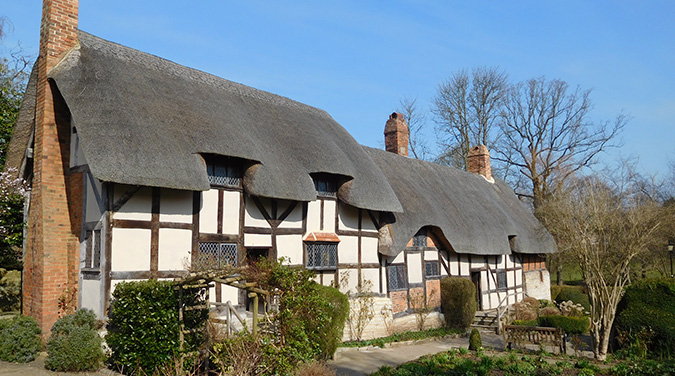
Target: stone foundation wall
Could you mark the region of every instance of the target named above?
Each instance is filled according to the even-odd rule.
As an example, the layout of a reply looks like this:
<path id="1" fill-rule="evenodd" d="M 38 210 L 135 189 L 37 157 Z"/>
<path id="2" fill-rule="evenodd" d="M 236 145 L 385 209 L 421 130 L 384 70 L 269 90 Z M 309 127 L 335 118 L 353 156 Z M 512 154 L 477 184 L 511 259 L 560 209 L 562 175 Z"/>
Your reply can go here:
<path id="1" fill-rule="evenodd" d="M 418 330 L 416 315 L 411 313 L 399 313 L 396 318 L 393 318 L 392 305 L 392 299 L 384 297 L 375 297 L 373 306 L 374 312 L 374 317 L 367 325 L 362 335 L 362 339 L 364 340 L 389 336 L 399 332 L 414 331 Z M 440 327 L 444 325 L 444 316 L 439 312 L 434 311 L 427 316 L 424 326 L 425 330 Z M 343 341 L 348 341 L 352 340 L 349 325 L 347 322 L 343 335 Z"/>

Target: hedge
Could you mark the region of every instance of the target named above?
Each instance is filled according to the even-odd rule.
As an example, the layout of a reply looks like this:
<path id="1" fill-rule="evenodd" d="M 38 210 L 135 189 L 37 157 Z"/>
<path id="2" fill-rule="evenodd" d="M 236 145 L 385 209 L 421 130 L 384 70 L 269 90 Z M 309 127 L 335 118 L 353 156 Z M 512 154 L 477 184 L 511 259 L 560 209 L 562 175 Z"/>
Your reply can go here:
<path id="1" fill-rule="evenodd" d="M 441 279 L 441 308 L 446 321 L 447 328 L 466 329 L 471 325 L 477 309 L 475 284 L 470 280 L 465 278 L 455 277 L 449 277 Z"/>
<path id="2" fill-rule="evenodd" d="M 636 334 L 644 330 L 651 330 L 653 336 L 648 347 L 651 352 L 658 354 L 675 354 L 675 282 L 671 279 L 652 279 L 639 281 L 627 287 L 626 291 L 618 306 L 615 327 L 620 332 Z"/>
<path id="3" fill-rule="evenodd" d="M 583 286 L 570 286 L 562 285 L 564 286 L 559 286 L 554 290 L 560 289 L 560 292 L 554 291 L 553 286 L 551 290 L 552 294 L 552 298 L 556 303 L 560 303 L 566 301 L 571 301 L 576 304 L 580 304 L 586 312 L 590 312 L 590 303 L 589 298 L 585 291 Z M 557 292 L 555 298 L 553 298 L 553 292 Z"/>
<path id="4" fill-rule="evenodd" d="M 560 315 L 553 315 L 551 316 L 542 316 L 538 318 L 538 325 L 544 327 L 549 327 L 560 328 L 568 334 L 581 334 L 587 332 L 590 325 L 590 321 L 588 317 L 568 317 Z"/>

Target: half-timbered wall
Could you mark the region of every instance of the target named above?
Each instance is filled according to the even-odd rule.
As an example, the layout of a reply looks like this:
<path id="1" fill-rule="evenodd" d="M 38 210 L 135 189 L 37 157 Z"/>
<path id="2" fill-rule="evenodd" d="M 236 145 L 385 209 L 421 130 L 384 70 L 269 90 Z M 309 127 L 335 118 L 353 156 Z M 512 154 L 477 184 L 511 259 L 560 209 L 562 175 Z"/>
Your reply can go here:
<path id="1" fill-rule="evenodd" d="M 519 259 L 513 255 L 487 256 L 457 253 L 453 250 L 444 250 L 440 243 L 430 230 L 420 238 L 410 240 L 406 249 L 395 257 L 391 257 L 386 259 L 387 269 L 398 269 L 387 273 L 387 286 L 396 286 L 397 288 L 389 292 L 392 302 L 394 313 L 411 312 L 412 306 L 411 298 L 423 294 L 429 303 L 436 307 L 440 306 L 440 286 L 439 279 L 446 276 L 464 277 L 470 279 L 477 285 L 479 309 L 491 309 L 514 303 L 523 299 L 523 278 L 522 267 Z M 404 285 L 399 282 L 392 282 L 390 278 L 395 278 L 396 273 L 401 273 L 401 267 L 405 272 Z M 439 272 L 434 272 L 437 267 Z"/>

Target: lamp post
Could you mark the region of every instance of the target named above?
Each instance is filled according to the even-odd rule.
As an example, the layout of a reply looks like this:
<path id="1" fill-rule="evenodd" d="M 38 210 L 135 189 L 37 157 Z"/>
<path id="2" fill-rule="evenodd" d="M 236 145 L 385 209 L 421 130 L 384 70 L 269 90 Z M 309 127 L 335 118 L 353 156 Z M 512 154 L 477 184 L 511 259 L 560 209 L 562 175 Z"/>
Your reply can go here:
<path id="1" fill-rule="evenodd" d="M 674 251 L 675 243 L 672 241 L 674 240 L 669 240 L 668 243 L 668 251 L 670 258 L 670 265 L 671 273 L 670 277 L 672 278 L 674 277 L 673 270 L 673 259 L 675 256 L 675 249 Z"/>

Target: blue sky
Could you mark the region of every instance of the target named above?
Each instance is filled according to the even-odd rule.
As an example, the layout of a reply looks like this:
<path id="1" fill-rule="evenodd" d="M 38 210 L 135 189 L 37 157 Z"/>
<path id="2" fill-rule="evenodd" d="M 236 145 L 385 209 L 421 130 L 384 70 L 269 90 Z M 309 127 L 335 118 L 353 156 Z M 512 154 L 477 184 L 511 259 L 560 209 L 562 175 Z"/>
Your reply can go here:
<path id="1" fill-rule="evenodd" d="M 675 1 L 461 1 L 226 1 L 204 0 L 199 2 L 134 0 L 99 1 L 83 0 L 80 5 L 80 28 L 97 36 L 247 85 L 288 97 L 326 110 L 362 144 L 381 148 L 385 121 L 403 96 L 417 97 L 420 105 L 428 110 L 439 83 L 458 70 L 482 66 L 499 66 L 515 81 L 541 76 L 561 79 L 584 89 L 594 89 L 591 96 L 595 105 L 590 117 L 595 121 L 610 120 L 623 110 L 633 117 L 622 134 L 623 146 L 603 157 L 607 162 L 622 156 L 638 156 L 642 170 L 664 177 L 668 158 L 675 159 L 672 144 L 675 140 L 675 29 L 672 25 Z M 0 0 L 0 16 L 9 19 L 14 27 L 4 41 L 5 50 L 20 41 L 27 53 L 37 55 L 42 0 Z M 435 126 L 430 116 L 429 129 Z"/>

